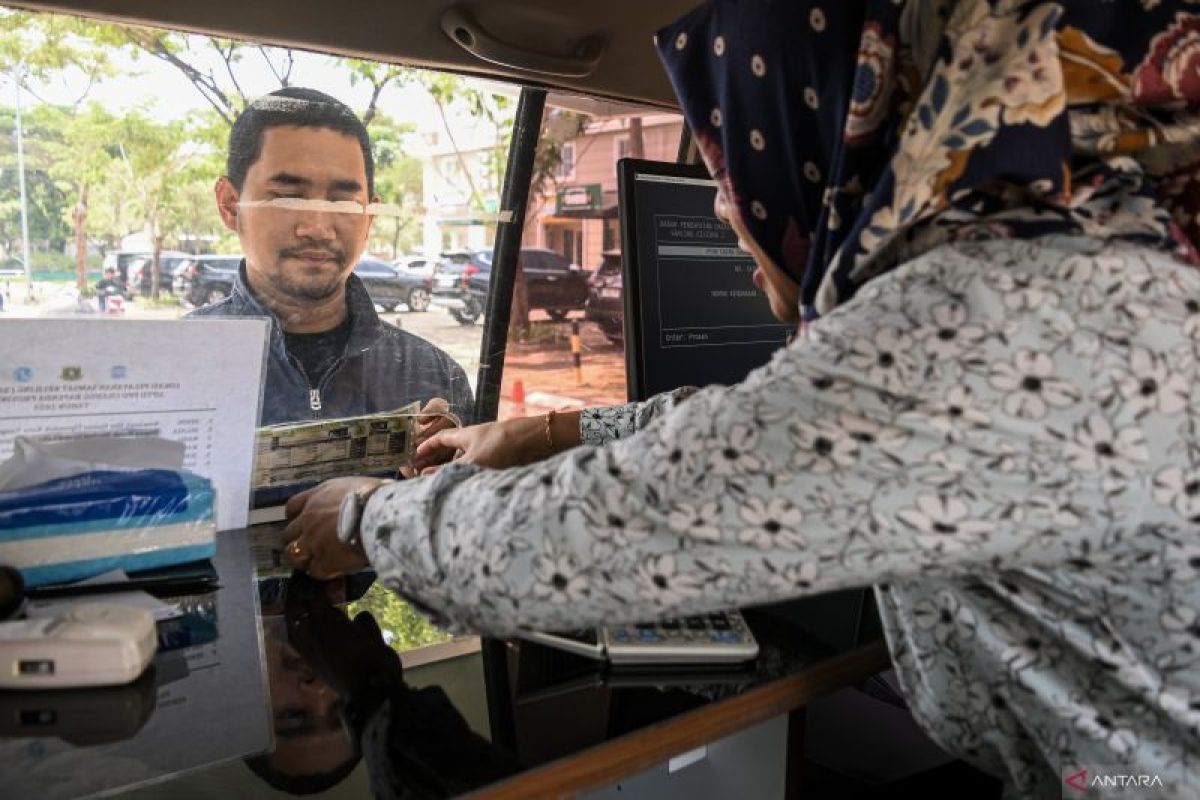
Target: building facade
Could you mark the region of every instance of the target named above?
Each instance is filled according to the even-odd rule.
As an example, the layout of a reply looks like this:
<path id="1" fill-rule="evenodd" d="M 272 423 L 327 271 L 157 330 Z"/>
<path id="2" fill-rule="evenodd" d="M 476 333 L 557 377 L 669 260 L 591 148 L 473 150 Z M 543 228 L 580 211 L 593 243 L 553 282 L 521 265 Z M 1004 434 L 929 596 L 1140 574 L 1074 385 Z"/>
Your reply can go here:
<path id="1" fill-rule="evenodd" d="M 617 161 L 631 154 L 631 116 L 592 118 L 581 135 L 562 144 L 562 160 L 541 197 L 533 198 L 527 211 L 524 246 L 552 249 L 587 270 L 598 268 L 604 251 L 620 249 L 617 201 Z M 500 190 L 500 165 L 507 154 L 498 137 L 486 124 L 464 119 L 453 125 L 453 139 L 442 126 L 431 126 L 419 133 L 423 166 L 423 249 L 428 256 L 455 250 L 492 248 L 494 242 Z M 650 112 L 640 116 L 644 159 L 674 162 L 684 124 L 681 115 Z"/>
<path id="2" fill-rule="evenodd" d="M 531 218 L 526 226 L 526 245 L 552 249 L 585 269 L 592 270 L 599 266 L 603 251 L 620 249 L 617 197 L 617 161 L 630 154 L 630 117 L 593 118 L 581 136 L 563 144 L 563 156 L 555 181 L 550 182 L 550 191 L 530 205 Z M 682 117 L 675 114 L 648 114 L 641 117 L 644 158 L 657 161 L 676 161 L 683 124 Z"/>

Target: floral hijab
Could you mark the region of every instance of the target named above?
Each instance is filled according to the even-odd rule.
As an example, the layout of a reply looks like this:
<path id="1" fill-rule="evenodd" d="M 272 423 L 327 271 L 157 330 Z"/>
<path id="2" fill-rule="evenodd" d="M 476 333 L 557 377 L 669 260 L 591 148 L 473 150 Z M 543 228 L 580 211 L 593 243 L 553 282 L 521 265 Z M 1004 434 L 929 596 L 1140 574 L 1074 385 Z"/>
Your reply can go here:
<path id="1" fill-rule="evenodd" d="M 1131 240 L 1200 264 L 1195 244 L 1200 237 L 1200 4 L 1165 0 L 1026 0 L 712 0 L 658 33 L 657 45 L 703 157 L 760 246 L 800 284 L 804 316 L 823 314 L 850 298 L 863 283 L 942 242 L 967 238 L 1025 238 L 1054 232 Z"/>

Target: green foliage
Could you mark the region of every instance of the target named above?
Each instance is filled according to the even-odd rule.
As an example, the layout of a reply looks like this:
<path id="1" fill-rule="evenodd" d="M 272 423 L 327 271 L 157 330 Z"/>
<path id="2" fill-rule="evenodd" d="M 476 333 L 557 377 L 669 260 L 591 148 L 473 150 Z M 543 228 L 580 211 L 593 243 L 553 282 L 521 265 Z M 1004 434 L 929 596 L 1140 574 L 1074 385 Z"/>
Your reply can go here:
<path id="1" fill-rule="evenodd" d="M 0 9 L 0 69 L 9 74 L 20 66 L 25 78 L 43 79 L 52 74 L 71 68 L 79 69 L 89 82 L 112 72 L 107 50 L 100 45 L 104 29 L 112 26 L 78 17 Z"/>
<path id="2" fill-rule="evenodd" d="M 267 68 L 281 87 L 290 83 L 295 54 L 290 50 L 225 39 L 55 15 L 0 9 L 0 82 L 21 63 L 25 82 L 54 81 L 83 87 L 83 96 L 72 106 L 54 107 L 31 100 L 24 114 L 30 238 L 62 252 L 77 233 L 111 250 L 128 234 L 147 230 L 165 248 L 192 249 L 179 243 L 204 241 L 215 252 L 237 252 L 237 239 L 220 222 L 212 195 L 213 180 L 224 172 L 225 149 L 231 123 L 249 101 L 247 75 Z M 418 246 L 422 237 L 422 162 L 412 155 L 413 126 L 388 118 L 377 105 L 383 94 L 417 82 L 432 98 L 454 153 L 470 208 L 482 217 L 495 210 L 505 171 L 515 105 L 512 98 L 471 86 L 462 77 L 353 58 L 331 58 L 329 62 L 355 85 L 370 89 L 365 108 L 356 109 L 369 126 L 377 159 L 377 195 L 404 210 L 400 217 L 379 217 L 373 225 L 369 251 L 395 255 Z M 115 64 L 132 57 L 135 63 L 155 60 L 184 77 L 209 107 L 181 122 L 161 122 L 145 108 L 119 113 L 83 101 L 90 87 L 114 74 Z M 20 234 L 9 104 L 0 103 L 0 247 L 8 254 Z M 585 117 L 548 113 L 535 165 L 534 193 L 550 181 L 561 160 L 561 144 L 581 132 Z M 463 119 L 490 131 L 491 146 L 468 165 L 454 136 Z"/>
<path id="3" fill-rule="evenodd" d="M 376 164 L 375 190 L 382 202 L 397 204 L 402 210 L 400 217 L 379 217 L 374 221 L 368 251 L 374 253 L 390 252 L 390 258 L 418 245 L 421 234 L 419 220 L 422 195 L 422 166 L 420 161 L 406 151 L 406 139 L 414 133 L 412 124 L 397 122 L 382 114 L 376 114 L 371 130 L 371 136 Z"/>
<path id="4" fill-rule="evenodd" d="M 75 270 L 75 260 L 73 256 L 57 251 L 31 250 L 32 271 L 34 280 L 60 280 L 68 277 L 73 279 Z M 89 273 L 94 273 L 97 277 L 101 274 L 102 266 L 102 258 L 98 255 L 93 253 L 88 255 L 86 266 Z M 0 266 L 5 268 L 20 269 L 21 265 L 18 257 L 15 255 L 0 262 Z"/>
<path id="5" fill-rule="evenodd" d="M 452 637 L 436 628 L 399 597 L 376 582 L 361 599 L 349 605 L 348 610 L 352 617 L 361 611 L 369 611 L 375 619 L 388 641 L 389 645 L 399 652 L 427 645 L 450 641 Z"/>

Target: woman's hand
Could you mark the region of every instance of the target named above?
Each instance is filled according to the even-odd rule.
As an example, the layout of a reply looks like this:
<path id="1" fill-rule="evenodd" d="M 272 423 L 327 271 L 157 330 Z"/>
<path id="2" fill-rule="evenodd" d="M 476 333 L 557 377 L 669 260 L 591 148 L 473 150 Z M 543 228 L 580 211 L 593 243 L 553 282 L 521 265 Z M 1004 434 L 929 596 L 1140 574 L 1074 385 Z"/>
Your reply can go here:
<path id="1" fill-rule="evenodd" d="M 545 416 L 525 417 L 443 431 L 428 438 L 418 446 L 413 461 L 413 468 L 419 474 L 429 474 L 436 471 L 438 465 L 450 459 L 460 459 L 466 462 L 497 469 L 528 464 L 579 445 L 581 441 L 580 432 L 580 412 L 554 413 L 552 417 Z"/>
<path id="2" fill-rule="evenodd" d="M 544 435 L 545 417 L 529 417 L 476 425 L 464 428 L 440 431 L 418 445 L 413 461 L 413 468 L 423 475 L 435 471 L 438 465 L 453 458 L 492 468 L 502 468 L 530 463 L 550 454 Z"/>
<path id="3" fill-rule="evenodd" d="M 286 516 L 289 522 L 283 533 L 285 555 L 294 568 L 303 570 L 317 580 L 326 580 L 363 569 L 369 565 L 360 537 L 356 536 L 349 544 L 340 541 L 337 534 L 339 512 L 343 498 L 352 492 L 376 487 L 385 481 L 373 478 L 346 477 L 330 480 L 290 498 L 286 506 Z"/>

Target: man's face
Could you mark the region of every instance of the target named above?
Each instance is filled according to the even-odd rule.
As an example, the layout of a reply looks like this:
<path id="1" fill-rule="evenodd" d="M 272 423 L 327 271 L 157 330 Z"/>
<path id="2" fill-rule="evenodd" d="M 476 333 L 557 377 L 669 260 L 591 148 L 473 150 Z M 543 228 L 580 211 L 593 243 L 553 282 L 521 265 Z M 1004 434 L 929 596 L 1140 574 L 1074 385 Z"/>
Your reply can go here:
<path id="1" fill-rule="evenodd" d="M 265 130 L 259 157 L 250 167 L 239 193 L 225 177 L 217 184 L 217 198 L 224 222 L 239 235 L 252 287 L 267 289 L 299 306 L 322 301 L 338 293 L 364 249 L 370 228 L 370 216 L 334 212 L 238 206 L 238 201 L 258 201 L 286 198 L 369 203 L 365 164 L 359 141 L 352 136 L 332 129 L 282 126 Z"/>
<path id="2" fill-rule="evenodd" d="M 274 769 L 292 775 L 319 774 L 333 770 L 354 756 L 354 750 L 342 726 L 339 712 L 344 704 L 335 690 L 315 675 L 295 650 L 287 643 L 283 617 L 264 618 L 265 649 L 276 746 L 269 758 Z"/>

